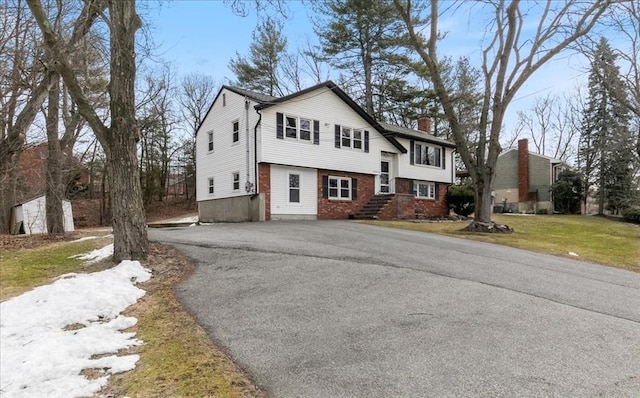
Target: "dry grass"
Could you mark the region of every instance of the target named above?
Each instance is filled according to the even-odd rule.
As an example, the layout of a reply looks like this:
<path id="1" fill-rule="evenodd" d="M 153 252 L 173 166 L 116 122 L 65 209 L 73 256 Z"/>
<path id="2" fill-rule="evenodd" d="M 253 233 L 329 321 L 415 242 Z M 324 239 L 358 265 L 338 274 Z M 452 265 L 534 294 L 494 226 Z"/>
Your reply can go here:
<path id="1" fill-rule="evenodd" d="M 144 345 L 134 348 L 133 352 L 138 352 L 141 358 L 135 369 L 124 374 L 112 376 L 107 387 L 101 391 L 100 396 L 159 397 L 262 397 L 263 393 L 259 391 L 245 373 L 236 366 L 228 356 L 214 345 L 191 315 L 187 313 L 175 297 L 174 286 L 192 271 L 193 265 L 179 253 L 168 247 L 152 245 L 150 257 L 145 266 L 152 268 L 154 277 L 149 281 L 139 286 L 148 292 L 138 303 L 127 310 L 126 315 L 137 317 L 138 323 L 134 328 L 138 337 L 144 341 Z"/>
<path id="2" fill-rule="evenodd" d="M 382 221 L 366 222 L 376 225 L 434 233 L 468 239 L 499 244 L 545 253 L 588 261 L 640 272 L 640 226 L 600 217 L 552 215 L 521 216 L 514 215 L 494 215 L 493 221 L 506 224 L 515 229 L 514 234 L 480 234 L 461 231 L 468 223 L 447 222 L 437 223 L 419 223 L 395 221 L 388 222 Z M 579 257 L 571 256 L 570 252 L 576 253 Z"/>
<path id="3" fill-rule="evenodd" d="M 126 353 L 138 353 L 141 359 L 133 371 L 110 377 L 108 384 L 98 396 L 123 397 L 264 397 L 262 393 L 242 370 L 238 368 L 228 356 L 214 345 L 205 332 L 175 298 L 174 286 L 190 273 L 193 267 L 189 260 L 170 248 L 152 244 L 149 258 L 143 265 L 153 270 L 153 276 L 148 282 L 138 285 L 148 293 L 138 302 L 127 310 L 125 314 L 138 318 L 138 324 L 131 329 L 145 344 L 128 349 Z M 52 282 L 53 278 L 69 272 L 93 272 L 112 267 L 113 263 L 109 260 L 87 266 L 79 260 L 68 257 L 110 244 L 112 239 L 98 239 L 79 242 L 71 242 L 58 239 L 54 243 L 42 237 L 26 237 L 19 240 L 13 249 L 0 252 L 0 296 L 4 301 L 36 286 Z M 95 370 L 88 369 L 84 372 L 88 377 L 97 376 Z M 71 328 L 81 326 L 71 324 Z"/>
<path id="4" fill-rule="evenodd" d="M 49 283 L 55 278 L 66 273 L 80 273 L 93 272 L 104 269 L 104 262 L 86 265 L 80 260 L 71 256 L 82 254 L 101 247 L 112 242 L 112 238 L 101 238 L 77 242 L 58 240 L 51 241 L 38 236 L 33 238 L 23 237 L 18 242 L 21 248 L 4 250 L 0 254 L 0 302 L 23 293 L 37 286 Z M 39 241 L 39 247 L 27 249 L 21 247 L 34 246 L 33 240 Z"/>

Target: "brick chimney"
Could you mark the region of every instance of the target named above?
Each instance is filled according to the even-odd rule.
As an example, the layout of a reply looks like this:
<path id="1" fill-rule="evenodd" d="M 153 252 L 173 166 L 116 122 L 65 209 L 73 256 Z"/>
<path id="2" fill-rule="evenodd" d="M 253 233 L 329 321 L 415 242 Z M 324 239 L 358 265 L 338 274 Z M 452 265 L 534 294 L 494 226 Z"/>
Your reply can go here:
<path id="1" fill-rule="evenodd" d="M 423 116 L 419 118 L 417 122 L 418 126 L 418 130 L 424 132 L 428 134 L 431 134 L 431 118 L 428 116 Z"/>
<path id="2" fill-rule="evenodd" d="M 518 168 L 517 166 L 518 174 L 518 182 L 519 202 L 525 202 L 528 200 L 529 184 L 529 162 L 528 139 L 522 139 L 518 141 Z"/>

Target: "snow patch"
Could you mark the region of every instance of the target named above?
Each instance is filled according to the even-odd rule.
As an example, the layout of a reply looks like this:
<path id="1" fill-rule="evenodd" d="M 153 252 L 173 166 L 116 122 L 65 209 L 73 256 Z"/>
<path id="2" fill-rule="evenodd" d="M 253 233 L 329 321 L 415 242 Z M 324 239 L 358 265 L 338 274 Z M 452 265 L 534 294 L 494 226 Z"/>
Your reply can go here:
<path id="1" fill-rule="evenodd" d="M 137 282 L 143 282 L 151 278 L 151 273 L 142 267 L 139 262 L 126 260 L 109 270 L 88 274 L 69 274 L 49 285 L 41 286 L 21 295 L 0 303 L 0 390 L 5 397 L 70 397 L 91 396 L 106 384 L 109 374 L 132 370 L 139 359 L 138 355 L 115 356 L 118 350 L 142 344 L 132 332 L 120 332 L 135 325 L 138 319 L 119 314 L 144 295 L 145 291 L 133 285 Z M 97 369 L 105 376 L 90 380 L 79 373 L 84 369 Z M 79 324 L 85 327 L 75 327 L 65 330 L 66 326 Z M 95 355 L 101 355 L 96 359 L 90 359 Z"/>

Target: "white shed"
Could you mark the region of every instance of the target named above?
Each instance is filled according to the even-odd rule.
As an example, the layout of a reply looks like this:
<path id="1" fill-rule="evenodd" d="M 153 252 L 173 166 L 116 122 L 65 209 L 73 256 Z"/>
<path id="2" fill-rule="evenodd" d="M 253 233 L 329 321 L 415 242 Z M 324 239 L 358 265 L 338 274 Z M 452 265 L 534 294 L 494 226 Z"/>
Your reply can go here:
<path id="1" fill-rule="evenodd" d="M 17 234 L 43 234 L 47 233 L 46 215 L 46 200 L 45 196 L 40 196 L 17 205 L 13 209 L 13 214 L 12 233 Z M 62 200 L 64 228 L 65 232 L 69 232 L 74 231 L 74 226 L 71 202 L 68 200 Z"/>

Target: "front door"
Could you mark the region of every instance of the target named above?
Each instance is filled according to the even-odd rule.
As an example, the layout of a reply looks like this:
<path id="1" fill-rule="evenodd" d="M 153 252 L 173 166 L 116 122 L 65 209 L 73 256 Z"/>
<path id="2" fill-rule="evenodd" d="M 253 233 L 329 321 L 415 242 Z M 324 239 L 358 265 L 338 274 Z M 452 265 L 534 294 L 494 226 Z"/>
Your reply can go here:
<path id="1" fill-rule="evenodd" d="M 390 184 L 390 162 L 386 160 L 381 160 L 380 187 L 380 191 L 382 194 L 391 193 Z"/>

